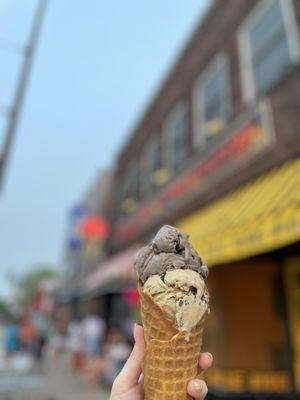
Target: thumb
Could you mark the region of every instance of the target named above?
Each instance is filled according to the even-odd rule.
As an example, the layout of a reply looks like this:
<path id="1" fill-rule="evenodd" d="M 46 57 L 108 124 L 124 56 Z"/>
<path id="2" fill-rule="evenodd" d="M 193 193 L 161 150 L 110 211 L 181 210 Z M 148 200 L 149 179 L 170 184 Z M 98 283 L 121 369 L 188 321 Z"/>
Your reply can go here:
<path id="1" fill-rule="evenodd" d="M 118 392 L 125 392 L 130 389 L 137 384 L 141 373 L 141 365 L 142 361 L 145 351 L 145 347 L 143 327 L 135 324 L 134 329 L 134 334 L 135 344 L 131 353 L 128 359 L 120 373 L 116 379 L 114 384 Z"/>

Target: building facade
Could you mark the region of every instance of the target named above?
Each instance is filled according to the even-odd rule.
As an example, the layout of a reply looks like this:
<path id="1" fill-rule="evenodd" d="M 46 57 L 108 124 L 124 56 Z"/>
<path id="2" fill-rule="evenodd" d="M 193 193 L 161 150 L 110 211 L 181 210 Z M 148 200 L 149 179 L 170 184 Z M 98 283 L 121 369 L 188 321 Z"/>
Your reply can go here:
<path id="1" fill-rule="evenodd" d="M 120 254 L 150 240 L 155 231 L 164 223 L 174 224 L 188 233 L 197 249 L 211 267 L 209 282 L 212 295 L 211 315 L 208 320 L 204 346 L 215 354 L 215 366 L 207 375 L 211 396 L 238 397 L 270 396 L 274 398 L 295 398 L 295 393 L 300 391 L 300 342 L 299 311 L 296 306 L 299 301 L 300 251 L 299 179 L 300 173 L 300 112 L 300 2 L 289 0 L 271 0 L 249 1 L 230 0 L 213 2 L 142 118 L 119 153 L 115 175 L 116 187 L 112 217 L 113 225 L 110 246 L 112 254 Z"/>
<path id="2" fill-rule="evenodd" d="M 102 260 L 106 258 L 108 250 L 107 242 L 110 232 L 110 200 L 112 195 L 113 183 L 113 173 L 107 170 L 98 173 L 95 180 L 89 187 L 82 199 L 74 206 L 70 210 L 67 217 L 66 236 L 63 251 L 63 257 L 60 283 L 57 289 L 57 304 L 56 315 L 67 324 L 70 319 L 81 317 L 88 312 L 105 308 L 104 300 L 95 295 L 84 297 L 82 294 L 82 282 L 96 269 Z"/>

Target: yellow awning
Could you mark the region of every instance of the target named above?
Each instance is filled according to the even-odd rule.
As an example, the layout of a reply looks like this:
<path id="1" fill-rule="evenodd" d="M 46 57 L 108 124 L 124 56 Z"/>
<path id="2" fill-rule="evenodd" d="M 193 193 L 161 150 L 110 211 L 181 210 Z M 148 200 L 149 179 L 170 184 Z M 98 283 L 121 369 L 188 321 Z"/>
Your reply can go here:
<path id="1" fill-rule="evenodd" d="M 214 265 L 245 258 L 276 249 L 300 240 L 300 158 L 288 162 L 277 168 L 272 170 L 247 184 L 187 217 L 177 224 L 179 229 L 190 234 L 191 241 L 207 263 Z"/>

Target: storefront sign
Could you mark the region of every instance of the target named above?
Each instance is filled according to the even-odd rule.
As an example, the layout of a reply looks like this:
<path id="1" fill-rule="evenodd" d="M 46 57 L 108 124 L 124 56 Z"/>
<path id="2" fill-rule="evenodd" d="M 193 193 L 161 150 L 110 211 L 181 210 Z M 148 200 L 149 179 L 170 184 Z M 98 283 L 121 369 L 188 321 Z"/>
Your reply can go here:
<path id="1" fill-rule="evenodd" d="M 248 371 L 244 370 L 226 370 L 215 368 L 213 368 L 205 373 L 205 377 L 209 387 L 219 390 L 235 393 L 249 392 L 252 393 L 273 393 L 279 394 L 290 393 L 292 390 L 292 380 L 289 371 L 264 371 L 252 370 Z"/>
<path id="2" fill-rule="evenodd" d="M 89 215 L 89 211 L 86 206 L 82 204 L 79 204 L 73 207 L 72 207 L 68 215 L 67 228 L 67 249 L 66 247 L 67 252 L 71 252 L 74 253 L 79 251 L 81 246 L 81 236 L 79 232 L 79 227 L 83 220 Z"/>
<path id="3" fill-rule="evenodd" d="M 103 240 L 107 239 L 108 236 L 110 231 L 110 228 L 106 218 L 102 216 L 94 215 L 89 215 L 84 219 L 82 220 L 79 226 L 79 230 L 80 234 L 84 239 Z"/>
<path id="4" fill-rule="evenodd" d="M 245 114 L 240 116 L 223 135 L 217 147 L 213 149 L 210 153 L 197 164 L 163 189 L 159 193 L 155 199 L 146 204 L 142 205 L 138 211 L 132 216 L 119 223 L 117 227 L 117 238 L 121 241 L 128 240 L 137 234 L 155 218 L 165 217 L 170 209 L 174 210 L 183 201 L 188 201 L 191 196 L 199 195 L 218 184 L 225 178 L 266 148 L 272 141 L 272 134 L 269 125 L 266 121 L 269 121 L 269 109 L 265 103 L 261 107 L 249 110 Z"/>
<path id="5" fill-rule="evenodd" d="M 297 241 L 300 237 L 300 217 L 298 201 L 300 182 L 300 158 L 288 162 L 280 167 L 262 175 L 256 180 L 204 208 L 177 222 L 178 228 L 185 232 L 189 232 L 194 246 L 210 265 L 215 265 L 235 261 L 269 251 Z"/>

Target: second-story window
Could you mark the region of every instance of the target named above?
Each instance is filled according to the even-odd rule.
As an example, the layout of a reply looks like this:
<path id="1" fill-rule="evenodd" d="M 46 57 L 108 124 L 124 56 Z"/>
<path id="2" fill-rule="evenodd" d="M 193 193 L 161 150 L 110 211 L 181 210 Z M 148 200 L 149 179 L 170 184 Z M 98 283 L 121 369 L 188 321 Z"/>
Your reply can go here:
<path id="1" fill-rule="evenodd" d="M 137 160 L 133 160 L 130 164 L 125 172 L 122 184 L 122 194 L 121 207 L 123 212 L 127 214 L 131 213 L 135 211 L 137 207 L 139 196 L 139 185 L 140 181 L 138 164 Z"/>
<path id="2" fill-rule="evenodd" d="M 290 69 L 294 61 L 299 60 L 299 49 L 297 27 L 294 15 L 292 3 L 290 0 L 263 0 L 255 8 L 239 29 L 239 39 L 243 85 L 244 99 L 251 99 L 267 90 L 279 81 L 282 76 Z"/>
<path id="3" fill-rule="evenodd" d="M 230 108 L 230 95 L 229 74 L 228 59 L 223 55 L 219 53 L 212 61 L 204 72 L 200 76 L 196 83 L 194 91 L 194 138 L 196 143 L 199 144 L 209 140 L 209 138 L 223 131 L 226 125 L 229 116 Z"/>
<path id="4" fill-rule="evenodd" d="M 161 155 L 160 142 L 158 137 L 153 135 L 148 141 L 142 154 L 141 161 L 142 174 L 141 185 L 141 190 L 142 194 L 147 195 L 153 193 L 158 185 L 161 183 L 159 181 L 161 169 Z"/>
<path id="5" fill-rule="evenodd" d="M 186 159 L 188 154 L 189 127 L 188 112 L 188 107 L 183 103 L 179 103 L 173 110 L 170 115 L 167 119 L 164 130 L 164 144 L 165 166 L 170 169 L 170 172 L 179 170 L 182 165 Z"/>

